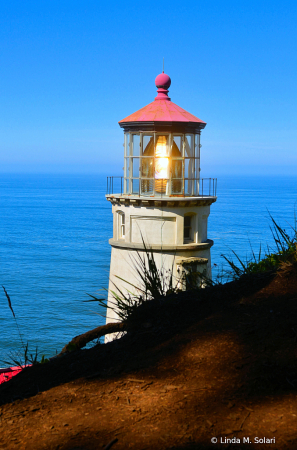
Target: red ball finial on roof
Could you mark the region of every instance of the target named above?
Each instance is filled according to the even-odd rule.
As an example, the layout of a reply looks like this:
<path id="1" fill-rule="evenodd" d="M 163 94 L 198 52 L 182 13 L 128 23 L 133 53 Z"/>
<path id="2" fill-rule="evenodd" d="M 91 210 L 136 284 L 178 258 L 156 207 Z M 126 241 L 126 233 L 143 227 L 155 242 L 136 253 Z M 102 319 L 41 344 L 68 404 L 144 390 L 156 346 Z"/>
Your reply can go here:
<path id="1" fill-rule="evenodd" d="M 170 87 L 171 83 L 171 79 L 168 75 L 163 72 L 156 77 L 155 81 L 156 87 L 159 89 L 157 90 L 158 94 L 156 98 L 155 96 L 155 100 L 165 100 L 170 101 L 170 99 L 167 94 L 168 94 L 168 88 Z"/>
<path id="2" fill-rule="evenodd" d="M 163 88 L 167 89 L 169 88 L 171 84 L 171 80 L 169 76 L 163 72 L 156 77 L 155 82 L 157 88 Z"/>

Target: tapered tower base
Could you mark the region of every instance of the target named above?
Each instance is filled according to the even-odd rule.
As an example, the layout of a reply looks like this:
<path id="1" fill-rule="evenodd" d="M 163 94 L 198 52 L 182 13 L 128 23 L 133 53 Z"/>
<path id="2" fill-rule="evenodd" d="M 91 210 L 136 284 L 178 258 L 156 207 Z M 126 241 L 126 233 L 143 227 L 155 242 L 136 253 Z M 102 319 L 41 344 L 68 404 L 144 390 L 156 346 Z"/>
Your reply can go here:
<path id="1" fill-rule="evenodd" d="M 113 237 L 109 242 L 112 247 L 110 273 L 107 319 L 107 323 L 120 320 L 113 308 L 114 299 L 112 291 L 132 292 L 141 296 L 141 291 L 136 289 L 143 287 L 135 266 L 140 266 L 139 259 L 147 260 L 147 253 L 152 254 L 159 272 L 169 279 L 172 273 L 173 285 L 182 290 L 190 289 L 191 284 L 202 285 L 206 278 L 211 278 L 211 258 L 210 251 L 213 241 L 207 239 L 207 222 L 211 204 L 215 201 L 216 197 L 183 199 L 175 198 L 158 200 L 136 199 L 122 195 L 113 195 L 106 198 L 112 203 L 113 219 Z M 125 231 L 122 225 L 124 221 Z"/>

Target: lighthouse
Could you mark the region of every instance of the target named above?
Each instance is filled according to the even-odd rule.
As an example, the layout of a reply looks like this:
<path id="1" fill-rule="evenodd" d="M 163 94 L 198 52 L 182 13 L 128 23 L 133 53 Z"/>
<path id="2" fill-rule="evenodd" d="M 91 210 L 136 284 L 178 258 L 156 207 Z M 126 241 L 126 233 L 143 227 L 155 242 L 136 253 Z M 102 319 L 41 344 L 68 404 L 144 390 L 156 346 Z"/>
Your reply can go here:
<path id="1" fill-rule="evenodd" d="M 163 72 L 156 77 L 157 96 L 151 103 L 118 122 L 124 133 L 124 177 L 108 177 L 107 193 L 106 198 L 112 204 L 113 222 L 113 236 L 109 241 L 111 248 L 110 277 L 107 316 L 107 323 L 118 320 L 117 312 L 108 307 L 114 302 L 112 291 L 118 288 L 123 291 L 132 291 L 132 286 L 140 286 L 140 280 L 133 264 L 135 257 L 146 257 L 147 248 L 152 253 L 158 269 L 164 273 L 172 272 L 174 282 L 178 289 L 185 290 L 197 285 L 201 285 L 206 278 L 211 278 L 211 248 L 214 242 L 207 237 L 207 227 L 211 204 L 216 201 L 216 178 L 200 179 L 200 134 L 206 123 L 172 102 L 168 95 L 171 80 L 169 76 Z"/>

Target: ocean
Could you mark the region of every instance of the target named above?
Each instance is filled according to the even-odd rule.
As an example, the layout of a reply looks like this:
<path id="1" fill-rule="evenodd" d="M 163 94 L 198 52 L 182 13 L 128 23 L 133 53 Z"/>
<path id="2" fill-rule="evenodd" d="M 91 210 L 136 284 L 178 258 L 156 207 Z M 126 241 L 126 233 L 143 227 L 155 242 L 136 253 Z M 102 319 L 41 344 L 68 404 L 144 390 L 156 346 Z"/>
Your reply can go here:
<path id="1" fill-rule="evenodd" d="M 29 349 L 33 354 L 37 346 L 39 355 L 52 356 L 75 336 L 104 323 L 104 311 L 95 303 L 86 303 L 89 294 L 103 296 L 108 285 L 110 250 L 108 240 L 112 235 L 112 216 L 110 203 L 105 200 L 106 177 L 101 175 L 48 175 L 0 174 L 0 285 L 4 286 L 10 297 L 24 343 L 29 343 Z M 294 226 L 294 218 L 297 196 L 297 177 L 256 177 L 218 176 L 217 202 L 212 205 L 208 225 L 208 238 L 215 240 L 211 251 L 214 278 L 222 274 L 222 264 L 226 268 L 222 254 L 232 256 L 232 249 L 243 260 L 250 258 L 251 246 L 256 254 L 261 243 L 263 252 L 268 246 L 275 247 L 270 229 L 271 221 L 269 214 L 283 227 L 290 232 L 290 226 Z M 0 367 L 4 367 L 11 356 L 16 357 L 21 348 L 18 331 L 4 292 L 0 291 Z"/>

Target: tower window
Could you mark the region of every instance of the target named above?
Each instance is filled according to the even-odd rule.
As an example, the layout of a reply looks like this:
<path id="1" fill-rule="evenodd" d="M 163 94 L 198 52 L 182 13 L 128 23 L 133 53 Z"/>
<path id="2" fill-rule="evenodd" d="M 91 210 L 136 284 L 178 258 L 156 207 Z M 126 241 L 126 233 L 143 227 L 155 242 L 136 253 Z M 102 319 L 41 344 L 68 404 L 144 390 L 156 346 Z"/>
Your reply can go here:
<path id="1" fill-rule="evenodd" d="M 121 212 L 119 214 L 119 238 L 121 239 L 125 238 L 125 214 Z"/>
<path id="2" fill-rule="evenodd" d="M 192 216 L 185 216 L 184 219 L 184 241 L 188 241 L 192 240 L 192 223 L 191 225 L 192 220 Z"/>

